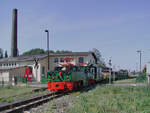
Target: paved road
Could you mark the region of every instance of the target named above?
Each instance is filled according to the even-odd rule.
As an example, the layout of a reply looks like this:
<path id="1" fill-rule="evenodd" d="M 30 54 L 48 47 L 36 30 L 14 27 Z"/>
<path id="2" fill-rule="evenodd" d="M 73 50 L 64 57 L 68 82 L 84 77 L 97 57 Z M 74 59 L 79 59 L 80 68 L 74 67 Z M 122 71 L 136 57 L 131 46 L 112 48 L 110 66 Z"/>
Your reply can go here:
<path id="1" fill-rule="evenodd" d="M 134 87 L 139 86 L 146 86 L 148 84 L 140 83 L 135 84 L 131 83 L 123 83 L 119 84 L 111 84 L 114 86 L 126 86 L 124 87 L 129 86 L 136 86 Z"/>
<path id="2" fill-rule="evenodd" d="M 41 88 L 39 87 L 43 88 L 46 88 L 47 86 L 47 84 L 34 83 L 32 83 L 34 84 L 30 83 L 28 84 L 26 85 L 28 86 L 36 87 Z M 8 86 L 8 84 L 3 84 L 5 85 L 0 84 L 0 86 Z M 25 85 L 27 84 L 22 84 L 19 86 L 27 86 Z"/>
<path id="3" fill-rule="evenodd" d="M 2 84 L 4 85 L 0 84 L 0 86 L 8 86 L 8 84 Z"/>
<path id="4" fill-rule="evenodd" d="M 27 86 L 37 87 L 41 88 L 40 87 L 44 88 L 47 87 L 47 84 L 42 84 L 38 83 L 40 84 L 30 84 Z"/>
<path id="5" fill-rule="evenodd" d="M 146 86 L 148 84 L 140 83 L 135 84 L 133 83 L 115 83 L 110 85 L 117 86 L 125 86 L 123 87 L 130 86 L 136 86 L 134 87 L 139 86 Z M 39 87 L 43 88 L 46 88 L 47 86 L 47 84 L 34 83 L 30 83 L 26 85 L 30 86 L 35 87 L 41 88 Z M 8 86 L 8 84 L 4 84 L 4 86 Z M 1 84 L 0 84 L 1 87 L 3 85 Z M 105 84 L 108 85 L 110 84 Z"/>

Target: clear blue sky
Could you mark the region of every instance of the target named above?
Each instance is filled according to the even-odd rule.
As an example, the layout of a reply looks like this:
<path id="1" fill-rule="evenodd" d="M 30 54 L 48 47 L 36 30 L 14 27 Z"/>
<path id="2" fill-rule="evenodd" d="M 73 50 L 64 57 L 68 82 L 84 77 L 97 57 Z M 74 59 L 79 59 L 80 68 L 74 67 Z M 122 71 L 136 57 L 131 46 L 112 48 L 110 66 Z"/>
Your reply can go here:
<path id="1" fill-rule="evenodd" d="M 18 47 L 20 54 L 33 48 L 41 48 L 46 50 L 46 33 L 43 31 L 48 28 L 50 32 L 50 49 L 55 50 L 87 51 L 91 50 L 92 48 L 96 48 L 100 50 L 102 55 L 105 60 L 106 64 L 107 64 L 110 57 L 112 58 L 112 63 L 118 67 L 126 69 L 139 69 L 139 54 L 136 53 L 137 50 L 143 50 L 142 63 L 143 67 L 146 62 L 150 61 L 150 0 L 0 0 L 0 48 L 4 48 L 2 49 L 7 50 L 10 56 L 11 26 L 12 28 L 12 12 L 13 8 L 18 8 Z M 138 66 L 137 68 L 136 63 Z"/>

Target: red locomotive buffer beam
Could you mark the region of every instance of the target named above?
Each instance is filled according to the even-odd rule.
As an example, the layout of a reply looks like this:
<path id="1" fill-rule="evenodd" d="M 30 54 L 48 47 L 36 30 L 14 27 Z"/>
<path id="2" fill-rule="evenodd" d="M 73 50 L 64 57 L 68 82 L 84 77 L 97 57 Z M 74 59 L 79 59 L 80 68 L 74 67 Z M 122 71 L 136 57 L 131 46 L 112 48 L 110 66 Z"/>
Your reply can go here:
<path id="1" fill-rule="evenodd" d="M 50 90 L 52 92 L 60 92 L 65 91 L 63 92 L 72 91 L 73 90 L 81 87 L 81 82 L 80 81 L 76 82 L 67 82 L 63 81 L 65 82 L 48 82 L 48 90 Z"/>

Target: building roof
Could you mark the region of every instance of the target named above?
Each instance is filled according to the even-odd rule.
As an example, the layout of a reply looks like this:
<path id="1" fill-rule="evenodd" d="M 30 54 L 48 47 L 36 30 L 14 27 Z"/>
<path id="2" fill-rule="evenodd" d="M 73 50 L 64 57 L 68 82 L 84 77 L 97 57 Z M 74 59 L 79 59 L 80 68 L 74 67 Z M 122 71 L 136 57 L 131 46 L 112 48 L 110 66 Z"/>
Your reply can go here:
<path id="1" fill-rule="evenodd" d="M 38 59 L 42 59 L 48 56 L 46 55 L 48 54 L 40 54 L 36 55 L 29 55 L 14 57 L 4 58 L 0 59 L 0 62 L 9 62 L 24 61 L 31 61 L 35 59 L 35 58 Z M 94 56 L 92 52 L 72 52 L 70 53 L 58 53 L 60 54 L 56 53 L 50 53 L 50 56 L 70 56 L 68 55 L 73 56 L 79 56 L 92 54 Z"/>
<path id="2" fill-rule="evenodd" d="M 25 68 L 27 66 L 19 66 L 17 67 L 0 67 L 0 71 L 5 71 L 13 69 Z"/>
<path id="3" fill-rule="evenodd" d="M 30 61 L 36 59 L 34 58 L 39 58 L 40 59 L 45 57 L 48 55 L 42 54 L 38 55 L 32 55 L 22 56 L 14 57 L 4 58 L 0 59 L 0 62 L 10 62 L 23 61 Z"/>

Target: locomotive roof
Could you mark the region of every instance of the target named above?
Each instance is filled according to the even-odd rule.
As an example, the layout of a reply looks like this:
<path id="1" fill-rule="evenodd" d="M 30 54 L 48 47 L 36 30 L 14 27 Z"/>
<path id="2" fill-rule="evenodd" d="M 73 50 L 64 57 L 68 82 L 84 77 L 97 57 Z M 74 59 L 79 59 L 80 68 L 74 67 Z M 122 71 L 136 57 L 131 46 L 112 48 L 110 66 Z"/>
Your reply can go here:
<path id="1" fill-rule="evenodd" d="M 31 61 L 35 59 L 35 58 L 38 59 L 42 59 L 48 56 L 46 55 L 48 54 L 40 54 L 36 55 L 29 55 L 14 57 L 4 58 L 0 59 L 0 62 L 9 62 L 24 61 Z M 80 56 L 84 55 L 86 56 L 87 55 L 92 54 L 94 57 L 95 59 L 95 54 L 92 52 L 73 52 L 69 53 L 51 53 L 48 55 L 53 56 L 70 56 L 68 55 L 75 56 L 79 56 L 82 55 Z"/>

